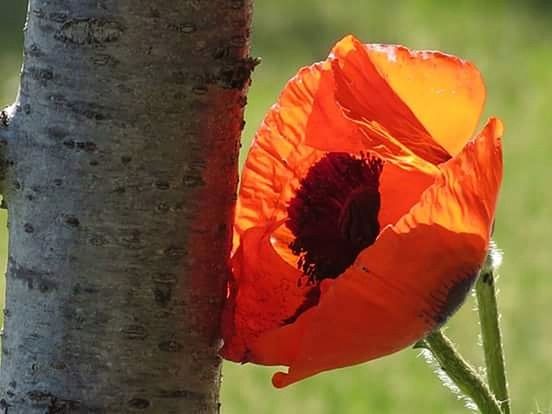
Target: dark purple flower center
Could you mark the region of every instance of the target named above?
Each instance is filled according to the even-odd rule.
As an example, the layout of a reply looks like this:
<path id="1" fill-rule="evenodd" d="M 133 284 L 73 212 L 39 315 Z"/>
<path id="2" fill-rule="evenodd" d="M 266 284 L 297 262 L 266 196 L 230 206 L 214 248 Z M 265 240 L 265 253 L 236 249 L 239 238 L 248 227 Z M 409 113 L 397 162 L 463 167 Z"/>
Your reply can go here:
<path id="1" fill-rule="evenodd" d="M 335 278 L 352 264 L 360 251 L 373 243 L 379 233 L 378 213 L 380 208 L 379 179 L 383 166 L 383 160 L 371 155 L 364 155 L 356 157 L 346 153 L 333 152 L 326 155 L 310 168 L 295 196 L 289 203 L 287 225 L 295 237 L 290 246 L 293 253 L 299 257 L 297 265 L 313 282 L 328 278 Z"/>

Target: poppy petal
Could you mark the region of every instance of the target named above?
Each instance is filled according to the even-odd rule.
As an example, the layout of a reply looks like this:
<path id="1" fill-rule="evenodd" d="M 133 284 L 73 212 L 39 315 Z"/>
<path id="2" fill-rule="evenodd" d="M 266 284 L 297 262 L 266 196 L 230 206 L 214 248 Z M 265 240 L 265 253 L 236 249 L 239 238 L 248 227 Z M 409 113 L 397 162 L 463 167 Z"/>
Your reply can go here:
<path id="1" fill-rule="evenodd" d="M 503 123 L 497 118 L 491 118 L 482 131 L 475 139 L 469 142 L 457 156 L 441 166 L 442 175 L 428 191 L 424 193 L 420 202 L 413 209 L 410 214 L 403 217 L 395 226 L 403 232 L 419 223 L 430 224 L 438 224 L 454 231 L 479 234 L 481 238 L 488 241 L 490 236 L 489 232 L 493 221 L 497 198 L 502 178 L 503 165 L 501 143 L 500 139 L 503 133 Z M 438 193 L 443 202 L 434 202 L 439 200 Z"/>
<path id="2" fill-rule="evenodd" d="M 368 54 L 378 71 L 410 109 L 438 143 L 452 155 L 456 155 L 471 137 L 479 120 L 485 100 L 485 87 L 480 73 L 473 64 L 451 55 L 435 51 L 412 51 L 403 46 L 393 45 L 366 45 Z"/>
<path id="3" fill-rule="evenodd" d="M 365 46 L 352 36 L 348 36 L 336 44 L 332 52 L 332 65 L 336 86 L 335 96 L 347 116 L 353 120 L 360 121 L 375 128 L 374 144 L 386 136 L 392 137 L 402 145 L 421 158 L 434 164 L 438 164 L 450 158 L 449 154 L 440 144 L 436 142 L 401 98 L 391 87 L 372 61 Z M 315 135 L 309 134 L 309 139 L 316 140 Z M 307 141 L 312 146 L 315 142 Z M 334 141 L 339 139 L 335 136 Z"/>
<path id="4" fill-rule="evenodd" d="M 273 377 L 274 386 L 282 387 L 323 371 L 364 362 L 396 351 L 412 343 L 443 323 L 459 306 L 473 283 L 485 255 L 502 175 L 502 157 L 500 140 L 502 125 L 498 119 L 491 119 L 480 135 L 466 146 L 457 157 L 441 166 L 442 173 L 438 180 L 424 192 L 419 203 L 395 225 L 386 227 L 374 244 L 361 252 L 354 265 L 337 279 L 323 282 L 319 304 L 303 313 L 294 323 L 265 333 L 251 344 L 251 359 L 268 365 L 281 364 L 289 366 L 289 373 L 278 373 Z"/>
<path id="5" fill-rule="evenodd" d="M 222 320 L 222 332 L 225 342 L 221 353 L 226 359 L 242 362 L 248 359 L 248 345 L 262 333 L 282 325 L 284 320 L 293 316 L 308 297 L 312 292 L 313 287 L 307 284 L 303 285 L 297 284 L 301 279 L 302 273 L 284 261 L 275 251 L 270 242 L 271 234 L 281 223 L 275 223 L 271 226 L 250 228 L 242 234 L 240 246 L 232 258 L 232 275 L 229 285 L 230 294 L 225 307 Z"/>
<path id="6" fill-rule="evenodd" d="M 406 170 L 395 164 L 391 163 L 386 163 L 381 173 L 379 185 L 379 191 L 381 199 L 381 206 L 379 211 L 378 220 L 381 229 L 387 225 L 395 223 L 412 208 L 415 204 L 419 202 L 421 195 L 435 180 L 435 175 L 425 173 L 419 170 Z"/>

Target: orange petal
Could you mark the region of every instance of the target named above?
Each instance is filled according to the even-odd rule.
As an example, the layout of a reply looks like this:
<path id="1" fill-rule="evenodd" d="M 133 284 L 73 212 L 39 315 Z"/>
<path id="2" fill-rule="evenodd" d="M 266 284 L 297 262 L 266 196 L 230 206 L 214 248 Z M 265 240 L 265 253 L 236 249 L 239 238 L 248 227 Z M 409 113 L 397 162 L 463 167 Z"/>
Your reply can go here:
<path id="1" fill-rule="evenodd" d="M 474 65 L 454 56 L 434 51 L 412 51 L 403 46 L 393 45 L 367 45 L 366 47 L 371 61 L 385 80 L 410 109 L 438 143 L 452 155 L 456 155 L 471 137 L 477 125 L 485 101 L 485 89 L 481 75 Z"/>
<path id="2" fill-rule="evenodd" d="M 438 224 L 454 231 L 478 234 L 488 242 L 490 235 L 489 233 L 494 217 L 498 193 L 501 184 L 503 167 L 501 143 L 500 139 L 503 133 L 503 124 L 498 118 L 491 118 L 478 136 L 464 147 L 461 153 L 446 163 L 440 166 L 442 173 L 440 178 L 436 182 L 423 196 L 420 203 L 414 207 L 410 214 L 405 216 L 396 224 L 397 228 L 404 232 L 420 223 L 429 224 Z"/>
<path id="3" fill-rule="evenodd" d="M 379 189 L 381 204 L 378 217 L 378 221 L 382 229 L 387 225 L 394 224 L 416 204 L 419 202 L 421 195 L 435 180 L 435 176 L 431 174 L 427 174 L 419 170 L 406 170 L 392 163 L 386 163 L 380 176 Z"/>
<path id="4" fill-rule="evenodd" d="M 425 160 L 434 164 L 438 164 L 450 158 L 449 154 L 435 141 L 409 108 L 391 87 L 372 62 L 365 46 L 352 36 L 347 36 L 334 47 L 332 67 L 334 73 L 336 85 L 336 98 L 339 104 L 343 107 L 345 114 L 353 120 L 373 127 L 375 136 L 369 135 L 372 140 L 373 145 L 385 145 L 384 137 L 389 136 L 418 156 Z"/>
<path id="5" fill-rule="evenodd" d="M 232 274 L 229 284 L 230 295 L 225 306 L 222 321 L 222 329 L 224 344 L 221 354 L 227 359 L 240 362 L 248 360 L 254 362 L 248 354 L 248 345 L 263 332 L 281 326 L 284 320 L 293 316 L 311 293 L 312 286 L 298 284 L 301 278 L 302 273 L 287 263 L 276 253 L 271 244 L 270 239 L 272 233 L 279 223 L 275 223 L 271 226 L 250 228 L 242 234 L 240 246 L 232 258 Z"/>
<path id="6" fill-rule="evenodd" d="M 251 346 L 251 357 L 265 364 L 281 364 L 289 366 L 289 373 L 277 373 L 274 378 L 274 385 L 281 387 L 323 371 L 355 364 L 389 354 L 411 344 L 445 321 L 462 302 L 473 282 L 486 253 L 502 174 L 501 143 L 502 123 L 492 118 L 481 134 L 454 159 L 442 165 L 442 174 L 435 184 L 425 191 L 419 203 L 394 226 L 386 227 L 375 244 L 362 251 L 354 265 L 334 281 L 325 282 L 319 304 L 302 314 L 295 323 L 268 332 L 257 339 Z"/>

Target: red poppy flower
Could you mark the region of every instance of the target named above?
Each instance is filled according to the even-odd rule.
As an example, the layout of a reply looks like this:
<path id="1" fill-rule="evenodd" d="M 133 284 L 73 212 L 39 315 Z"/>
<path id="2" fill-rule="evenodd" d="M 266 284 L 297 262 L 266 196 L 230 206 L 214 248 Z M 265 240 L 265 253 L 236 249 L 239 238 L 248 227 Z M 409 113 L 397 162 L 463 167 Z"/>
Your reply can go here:
<path id="1" fill-rule="evenodd" d="M 224 346 L 220 354 L 233 361 L 289 366 L 288 372 L 274 375 L 273 385 L 282 387 L 323 371 L 364 362 L 403 349 L 443 324 L 461 304 L 472 285 L 486 254 L 502 174 L 501 121 L 493 118 L 471 141 L 486 95 L 481 77 L 474 65 L 442 52 L 410 51 L 403 46 L 365 45 L 350 35 L 336 44 L 327 60 L 302 69 L 286 86 L 258 131 L 243 170 L 236 215 L 231 279 L 222 323 Z"/>

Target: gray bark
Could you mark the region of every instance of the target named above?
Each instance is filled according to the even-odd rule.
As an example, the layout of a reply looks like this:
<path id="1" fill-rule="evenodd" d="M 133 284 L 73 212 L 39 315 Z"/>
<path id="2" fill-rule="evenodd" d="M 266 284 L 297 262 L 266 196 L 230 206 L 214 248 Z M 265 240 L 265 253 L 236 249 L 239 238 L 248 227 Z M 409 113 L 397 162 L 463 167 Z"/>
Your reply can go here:
<path id="1" fill-rule="evenodd" d="M 250 0 L 30 0 L 24 47 L 24 63 L 18 100 L 2 122 L 0 151 L 5 172 L 5 198 L 9 211 L 9 257 L 0 385 L 0 406 L 8 413 L 218 413 L 220 372 L 218 319 L 224 294 L 237 175 L 238 138 L 243 124 L 245 93 L 254 63 L 249 57 Z"/>

